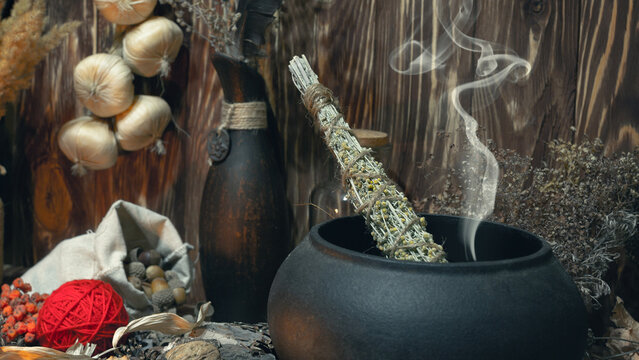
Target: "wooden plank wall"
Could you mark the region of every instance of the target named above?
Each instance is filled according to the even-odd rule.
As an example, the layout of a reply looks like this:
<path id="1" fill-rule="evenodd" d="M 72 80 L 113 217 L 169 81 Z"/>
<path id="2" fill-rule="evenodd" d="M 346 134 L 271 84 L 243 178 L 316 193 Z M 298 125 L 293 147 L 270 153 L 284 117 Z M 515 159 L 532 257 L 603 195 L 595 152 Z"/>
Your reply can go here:
<path id="1" fill-rule="evenodd" d="M 443 69 L 413 77 L 396 73 L 389 67 L 388 55 L 412 35 L 429 47 L 442 32 L 436 25 L 435 0 L 286 0 L 277 23 L 269 33 L 268 56 L 260 65 L 269 86 L 280 132 L 284 138 L 288 196 L 294 216 L 292 237 L 298 242 L 306 232 L 309 194 L 315 185 L 328 180 L 327 154 L 300 101 L 286 67 L 292 55 L 306 54 L 325 85 L 334 90 L 350 125 L 389 132 L 393 150 L 389 170 L 411 198 L 418 199 L 437 189 L 438 181 L 452 162 L 452 150 L 459 141 L 459 120 L 446 100 L 446 94 L 455 86 L 473 79 L 478 54 L 455 50 Z M 72 95 L 72 69 L 84 57 L 110 48 L 115 29 L 97 14 L 90 0 L 49 0 L 50 20 L 56 23 L 75 19 L 84 21 L 78 32 L 50 54 L 38 70 L 33 86 L 23 98 L 9 127 L 16 136 L 13 173 L 22 176 L 12 183 L 16 190 L 7 206 L 13 213 L 6 242 L 6 262 L 33 264 L 61 240 L 95 228 L 112 202 L 120 198 L 141 204 L 170 217 L 186 241 L 197 246 L 200 198 L 207 169 L 204 146 L 206 133 L 218 121 L 221 89 L 209 61 L 209 46 L 197 36 L 191 35 L 164 84 L 178 125 L 191 135 L 185 135 L 173 127 L 164 135 L 169 153 L 162 157 L 146 151 L 122 154 L 114 168 L 77 178 L 70 174 L 70 163 L 57 148 L 56 135 L 61 125 L 84 112 Z M 532 64 L 532 72 L 526 81 L 501 87 L 499 99 L 489 103 L 485 92 L 474 92 L 462 99 L 481 125 L 481 139 L 491 138 L 499 147 L 514 149 L 543 160 L 548 140 L 559 138 L 579 141 L 585 137 L 603 137 L 609 151 L 627 150 L 638 144 L 639 86 L 637 66 L 632 66 L 639 55 L 639 4 L 634 0 L 591 1 L 497 0 L 475 3 L 476 22 L 467 31 L 469 35 L 504 45 Z M 139 80 L 135 90 L 152 94 L 160 90 L 157 82 Z M 200 282 L 195 285 L 194 298 L 202 298 Z"/>
<path id="2" fill-rule="evenodd" d="M 197 247 L 197 234 L 201 193 L 208 168 L 205 140 L 206 132 L 219 119 L 221 88 L 209 59 L 209 44 L 198 36 L 188 38 L 163 85 L 156 79 L 135 78 L 136 94 L 162 94 L 172 107 L 175 122 L 164 135 L 167 152 L 163 157 L 146 150 L 121 153 L 114 168 L 90 173 L 83 177 L 72 176 L 69 162 L 57 146 L 57 134 L 62 124 L 86 113 L 80 103 L 75 100 L 73 89 L 73 69 L 78 62 L 91 54 L 108 51 L 112 45 L 116 29 L 99 15 L 91 0 L 59 0 L 47 2 L 50 21 L 57 23 L 75 20 L 84 21 L 79 30 L 51 53 L 38 68 L 33 85 L 23 98 L 14 121 L 18 137 L 14 157 L 15 166 L 12 173 L 19 191 L 12 195 L 15 207 L 12 222 L 16 223 L 10 234 L 6 263 L 30 265 L 44 256 L 60 241 L 95 229 L 113 202 L 122 199 L 145 206 L 170 218 L 185 240 Z M 198 266 L 194 297 L 203 298 Z M 25 203 L 30 205 L 30 212 L 25 212 L 20 206 Z M 201 24 L 197 26 L 201 33 L 206 31 Z M 193 259 L 197 260 L 197 252 L 192 252 Z M 20 178 L 20 174 L 27 174 L 28 178 Z M 21 221 L 20 216 L 32 216 Z M 26 181 L 29 186 L 20 186 Z M 30 237 L 32 241 L 22 241 Z"/>
<path id="3" fill-rule="evenodd" d="M 445 97 L 455 86 L 473 80 L 478 54 L 456 50 L 443 69 L 419 75 L 401 75 L 392 71 L 388 60 L 391 52 L 409 38 L 422 42 L 425 47 L 433 45 L 443 29 L 436 26 L 435 0 L 367 1 L 289 1 L 282 12 L 275 50 L 269 68 L 274 77 L 275 101 L 286 142 L 286 162 L 289 167 L 289 199 L 294 205 L 308 202 L 310 192 L 316 182 L 327 181 L 326 152 L 319 138 L 312 130 L 285 66 L 293 55 L 305 53 L 324 84 L 336 92 L 350 125 L 389 132 L 393 149 L 390 171 L 411 199 L 419 199 L 438 189 L 437 184 L 453 161 L 451 149 L 460 144 L 459 121 Z M 590 23 L 586 17 L 607 11 L 608 5 L 591 12 L 580 11 L 589 1 L 499 1 L 481 1 L 476 23 L 467 31 L 468 35 L 504 45 L 532 64 L 532 71 L 527 81 L 502 86 L 498 101 L 488 103 L 486 94 L 478 91 L 461 99 L 465 107 L 477 109 L 472 113 L 480 124 L 480 139 L 490 138 L 500 147 L 514 149 L 540 160 L 545 155 L 547 141 L 555 138 L 572 139 L 576 136 L 599 134 L 576 124 L 575 107 L 579 77 L 582 73 L 578 53 L 590 44 L 581 43 L 580 34 Z M 307 231 L 307 208 L 296 205 L 296 240 Z M 596 95 L 583 99 L 597 108 L 603 107 L 607 100 Z M 635 50 L 638 42 L 636 29 L 630 29 L 628 37 Z M 601 56 L 600 45 L 584 57 L 598 60 Z M 601 87 L 609 90 L 611 78 L 602 78 Z M 639 143 L 634 138 L 625 144 L 624 150 Z M 595 117 L 592 122 L 605 128 L 609 125 Z M 615 1 L 615 5 L 628 7 L 628 1 Z M 627 94 L 636 100 L 639 91 Z M 630 17 L 637 23 L 636 11 Z M 316 34 L 310 41 L 306 34 Z M 637 128 L 636 121 L 630 128 Z"/>
<path id="4" fill-rule="evenodd" d="M 575 122 L 579 141 L 584 135 L 591 138 L 598 137 L 605 141 L 607 152 L 630 149 L 639 143 L 639 65 L 639 2 L 631 0 L 619 1 L 582 1 L 580 30 L 579 34 L 580 44 L 577 55 L 578 61 L 576 102 L 575 111 Z"/>

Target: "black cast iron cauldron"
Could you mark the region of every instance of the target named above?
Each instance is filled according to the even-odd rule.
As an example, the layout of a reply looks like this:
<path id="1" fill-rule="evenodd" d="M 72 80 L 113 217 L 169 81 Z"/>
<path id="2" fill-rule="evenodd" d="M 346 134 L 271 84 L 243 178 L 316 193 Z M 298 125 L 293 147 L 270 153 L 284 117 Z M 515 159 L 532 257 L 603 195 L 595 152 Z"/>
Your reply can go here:
<path id="1" fill-rule="evenodd" d="M 304 241 L 292 252 L 279 269 L 270 291 L 268 307 L 268 323 L 278 357 L 283 360 L 326 359 L 340 359 L 523 360 L 581 360 L 585 351 L 587 324 L 585 307 L 575 285 L 552 254 L 548 245 L 541 239 L 525 231 L 501 224 L 485 222 L 480 225 L 476 237 L 477 262 L 467 262 L 459 230 L 460 216 L 426 215 L 429 230 L 439 242 L 443 240 L 450 264 L 431 264 L 386 259 L 374 253 L 374 243 L 361 217 L 338 218 L 313 227 Z"/>

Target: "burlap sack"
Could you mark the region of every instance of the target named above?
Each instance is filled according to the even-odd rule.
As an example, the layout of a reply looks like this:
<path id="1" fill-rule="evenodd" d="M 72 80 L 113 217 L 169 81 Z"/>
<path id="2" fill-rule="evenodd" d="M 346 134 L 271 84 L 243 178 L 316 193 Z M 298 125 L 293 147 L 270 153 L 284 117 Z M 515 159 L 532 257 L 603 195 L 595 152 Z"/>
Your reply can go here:
<path id="1" fill-rule="evenodd" d="M 162 255 L 165 263 L 173 264 L 172 270 L 176 271 L 180 279 L 189 289 L 193 276 L 193 266 L 187 254 L 191 246 L 183 243 L 177 231 L 168 218 L 142 207 L 119 199 L 112 205 L 95 232 L 91 232 L 61 242 L 44 258 L 23 275 L 24 281 L 30 283 L 35 291 L 43 293 L 50 293 L 67 281 L 79 279 L 98 279 L 109 283 L 123 297 L 128 313 L 133 319 L 153 312 L 151 303 L 142 291 L 134 288 L 127 280 L 123 262 L 129 251 L 137 247 L 145 249 L 155 249 Z"/>

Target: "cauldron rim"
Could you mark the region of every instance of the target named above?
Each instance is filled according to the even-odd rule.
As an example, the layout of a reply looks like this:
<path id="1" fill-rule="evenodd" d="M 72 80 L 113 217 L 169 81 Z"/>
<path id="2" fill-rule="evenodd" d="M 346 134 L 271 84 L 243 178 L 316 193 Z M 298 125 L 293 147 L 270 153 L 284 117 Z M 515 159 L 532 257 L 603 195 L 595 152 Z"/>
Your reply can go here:
<path id="1" fill-rule="evenodd" d="M 495 271 L 510 269 L 528 268 L 553 259 L 551 247 L 544 239 L 525 230 L 505 224 L 491 221 L 482 221 L 482 224 L 501 227 L 519 233 L 523 236 L 536 241 L 539 248 L 532 253 L 522 256 L 497 260 L 471 261 L 439 263 L 418 262 L 407 260 L 397 260 L 373 254 L 368 254 L 343 247 L 326 240 L 319 232 L 321 227 L 337 221 L 352 221 L 357 218 L 361 218 L 360 214 L 332 219 L 313 226 L 308 233 L 308 239 L 310 244 L 322 252 L 346 260 L 360 263 L 365 262 L 378 266 L 397 269 L 421 271 L 472 272 Z M 461 221 L 469 218 L 461 216 L 438 214 L 418 214 L 429 219 Z"/>

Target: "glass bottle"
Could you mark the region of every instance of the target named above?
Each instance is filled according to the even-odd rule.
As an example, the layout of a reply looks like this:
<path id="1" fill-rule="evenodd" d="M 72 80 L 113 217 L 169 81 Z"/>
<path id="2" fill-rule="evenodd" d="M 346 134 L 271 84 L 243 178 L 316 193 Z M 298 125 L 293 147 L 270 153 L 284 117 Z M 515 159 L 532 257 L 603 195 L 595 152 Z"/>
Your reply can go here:
<path id="1" fill-rule="evenodd" d="M 310 195 L 309 214 L 309 229 L 315 225 L 334 218 L 353 215 L 356 215 L 356 210 L 351 203 L 347 192 L 342 186 L 341 181 L 340 170 L 337 163 L 332 156 L 329 156 L 330 176 L 327 181 L 319 184 L 314 187 Z M 365 129 L 352 129 L 353 133 L 356 137 L 362 147 L 370 147 L 373 151 L 373 156 L 386 167 L 390 160 L 391 148 L 387 134 L 383 132 Z"/>

